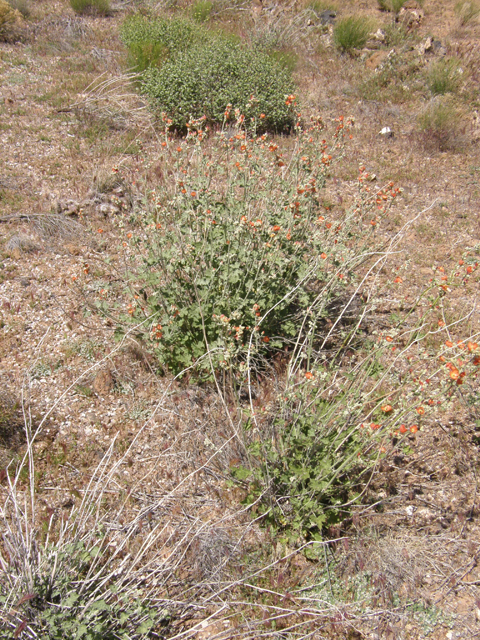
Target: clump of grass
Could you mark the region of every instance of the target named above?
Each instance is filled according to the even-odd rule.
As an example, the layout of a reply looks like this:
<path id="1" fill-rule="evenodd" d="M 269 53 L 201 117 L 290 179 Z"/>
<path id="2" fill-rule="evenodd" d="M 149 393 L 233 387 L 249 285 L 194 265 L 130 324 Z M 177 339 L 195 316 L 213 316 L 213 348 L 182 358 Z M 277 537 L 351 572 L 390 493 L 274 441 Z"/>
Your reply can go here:
<path id="1" fill-rule="evenodd" d="M 454 10 L 461 24 L 465 25 L 477 18 L 480 14 L 480 5 L 473 0 L 469 1 L 461 1 L 456 3 Z"/>
<path id="2" fill-rule="evenodd" d="M 83 15 L 100 15 L 107 16 L 111 14 L 110 0 L 70 0 L 70 5 L 76 14 Z"/>
<path id="3" fill-rule="evenodd" d="M 459 86 L 461 78 L 461 70 L 458 61 L 454 59 L 448 60 L 441 60 L 433 65 L 428 73 L 427 82 L 429 89 L 433 95 L 443 95 L 447 93 L 455 93 Z"/>
<path id="4" fill-rule="evenodd" d="M 441 151 L 454 150 L 461 146 L 463 139 L 461 127 L 461 113 L 450 100 L 433 100 L 418 118 L 419 127 L 423 137 L 424 144 L 429 147 L 434 147 Z"/>
<path id="5" fill-rule="evenodd" d="M 334 28 L 333 35 L 334 42 L 336 46 L 340 51 L 350 53 L 357 49 L 363 48 L 367 42 L 373 29 L 373 24 L 370 19 L 360 16 L 352 16 L 341 19 Z"/>
<path id="6" fill-rule="evenodd" d="M 384 27 L 386 42 L 387 46 L 394 47 L 402 44 L 409 37 L 409 33 L 403 24 L 395 22 L 388 23 Z"/>

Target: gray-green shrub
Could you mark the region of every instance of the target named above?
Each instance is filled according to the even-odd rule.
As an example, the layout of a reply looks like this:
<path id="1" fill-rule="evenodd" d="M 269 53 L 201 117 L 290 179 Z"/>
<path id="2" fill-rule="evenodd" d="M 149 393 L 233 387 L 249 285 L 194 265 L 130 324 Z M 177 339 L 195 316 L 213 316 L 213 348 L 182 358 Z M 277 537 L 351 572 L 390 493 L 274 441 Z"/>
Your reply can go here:
<path id="1" fill-rule="evenodd" d="M 166 113 L 172 121 L 172 126 L 178 130 L 185 130 L 188 119 L 206 116 L 208 123 L 222 123 L 227 105 L 231 105 L 233 110 L 238 109 L 247 119 L 256 118 L 260 129 L 281 132 L 289 131 L 294 123 L 294 116 L 290 107 L 286 102 L 286 97 L 294 92 L 294 85 L 289 72 L 264 52 L 245 48 L 231 40 L 218 36 L 209 42 L 198 44 L 166 61 L 160 69 L 149 68 L 145 73 L 143 87 L 158 111 Z"/>

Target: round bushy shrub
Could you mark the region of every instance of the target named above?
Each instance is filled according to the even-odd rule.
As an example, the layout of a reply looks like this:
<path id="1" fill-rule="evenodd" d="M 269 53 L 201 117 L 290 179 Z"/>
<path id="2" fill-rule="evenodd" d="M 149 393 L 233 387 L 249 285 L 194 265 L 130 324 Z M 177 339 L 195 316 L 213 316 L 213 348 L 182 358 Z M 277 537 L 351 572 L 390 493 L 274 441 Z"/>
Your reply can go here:
<path id="1" fill-rule="evenodd" d="M 290 73 L 264 52 L 245 48 L 233 41 L 218 37 L 211 41 L 193 46 L 183 53 L 168 61 L 159 69 L 150 68 L 145 74 L 143 87 L 158 111 L 167 114 L 172 121 L 172 126 L 179 131 L 185 130 L 187 122 L 192 118 L 197 119 L 205 115 L 208 123 L 222 123 L 228 105 L 244 114 L 248 123 L 250 118 L 256 118 L 261 130 L 284 132 L 290 130 L 294 123 L 294 116 L 286 98 L 293 93 L 293 83 Z"/>

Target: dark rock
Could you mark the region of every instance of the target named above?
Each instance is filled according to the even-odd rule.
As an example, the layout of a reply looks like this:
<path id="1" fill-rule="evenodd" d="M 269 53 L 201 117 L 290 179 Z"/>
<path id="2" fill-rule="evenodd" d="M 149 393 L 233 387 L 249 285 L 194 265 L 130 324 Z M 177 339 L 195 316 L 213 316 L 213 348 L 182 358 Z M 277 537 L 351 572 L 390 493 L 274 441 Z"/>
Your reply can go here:
<path id="1" fill-rule="evenodd" d="M 327 25 L 335 24 L 334 23 L 336 16 L 336 12 L 331 10 L 325 10 L 320 13 L 319 17 L 322 24 Z"/>

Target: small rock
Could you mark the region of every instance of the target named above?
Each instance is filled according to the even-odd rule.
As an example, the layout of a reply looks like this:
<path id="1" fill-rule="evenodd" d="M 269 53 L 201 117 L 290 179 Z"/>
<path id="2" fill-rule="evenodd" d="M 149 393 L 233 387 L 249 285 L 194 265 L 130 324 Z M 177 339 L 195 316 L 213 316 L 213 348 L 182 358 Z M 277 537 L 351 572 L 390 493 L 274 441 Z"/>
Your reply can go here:
<path id="1" fill-rule="evenodd" d="M 383 29 L 379 28 L 374 35 L 374 39 L 382 43 L 384 43 L 386 40 L 386 33 Z"/>
<path id="2" fill-rule="evenodd" d="M 480 608 L 476 608 L 475 611 L 475 617 L 478 622 L 480 622 Z"/>
<path id="3" fill-rule="evenodd" d="M 433 49 L 433 39 L 432 37 L 428 37 L 427 39 L 416 46 L 415 49 L 420 55 L 424 55 L 427 52 L 431 52 Z"/>
<path id="4" fill-rule="evenodd" d="M 325 25 L 330 25 L 334 23 L 336 16 L 336 12 L 331 10 L 324 10 L 319 15 L 321 23 Z"/>
<path id="5" fill-rule="evenodd" d="M 408 31 L 419 27 L 424 17 L 424 13 L 419 3 L 414 0 L 408 0 L 399 11 L 396 21 L 406 28 Z"/>
<path id="6" fill-rule="evenodd" d="M 56 210 L 57 214 L 74 215 L 78 215 L 81 207 L 81 204 L 77 201 L 71 199 L 66 201 L 58 200 L 56 203 Z"/>
<path id="7" fill-rule="evenodd" d="M 28 278 L 21 278 L 20 283 L 23 287 L 26 287 L 30 285 L 30 279 Z"/>
<path id="8" fill-rule="evenodd" d="M 380 135 L 384 136 L 386 138 L 392 138 L 394 137 L 394 133 L 391 128 L 387 126 L 388 127 L 383 127 L 379 134 Z"/>
<path id="9" fill-rule="evenodd" d="M 102 213 L 106 218 L 110 215 L 115 215 L 119 213 L 119 208 L 112 204 L 108 203 L 103 203 L 99 208 L 100 213 Z"/>

